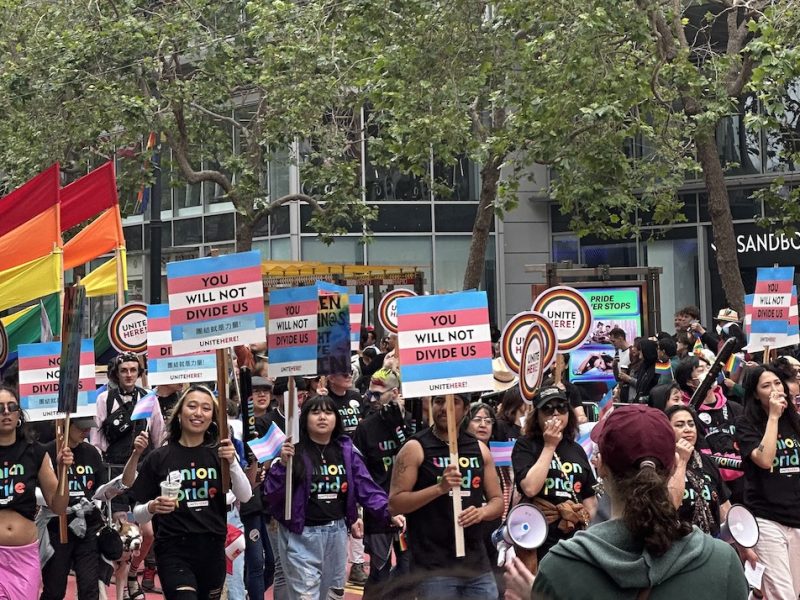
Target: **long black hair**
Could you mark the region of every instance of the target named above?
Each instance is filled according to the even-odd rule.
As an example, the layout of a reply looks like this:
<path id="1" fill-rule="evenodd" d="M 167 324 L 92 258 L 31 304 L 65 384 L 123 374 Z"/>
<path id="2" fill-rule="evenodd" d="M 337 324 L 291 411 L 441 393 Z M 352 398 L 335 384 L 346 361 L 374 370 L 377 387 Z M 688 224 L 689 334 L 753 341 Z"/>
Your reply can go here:
<path id="1" fill-rule="evenodd" d="M 167 424 L 167 441 L 177 443 L 181 436 L 180 413 L 185 402 L 189 394 L 194 393 L 201 393 L 211 398 L 213 409 L 211 422 L 204 435 L 203 444 L 213 446 L 218 444 L 220 438 L 217 420 L 217 401 L 212 391 L 206 386 L 194 384 L 188 387 L 176 402 L 170 414 Z"/>
<path id="2" fill-rule="evenodd" d="M 332 411 L 335 417 L 335 423 L 329 444 L 337 443 L 344 434 L 344 425 L 336 403 L 330 396 L 315 396 L 306 400 L 303 404 L 299 417 L 299 428 L 300 438 L 295 447 L 297 457 L 305 456 L 314 468 L 318 468 L 321 464 L 321 460 L 319 448 L 310 438 L 308 431 L 308 420 L 311 412 L 315 410 Z M 293 460 L 293 481 L 295 485 L 306 478 L 306 469 L 305 460 Z"/>
<path id="3" fill-rule="evenodd" d="M 786 397 L 787 405 L 779 420 L 787 421 L 796 433 L 800 436 L 800 419 L 781 372 L 773 367 L 760 364 L 746 369 L 743 377 L 744 399 L 744 414 L 751 422 L 766 425 L 768 416 L 756 394 L 760 377 L 766 372 L 773 374 L 780 379 Z"/>
<path id="4" fill-rule="evenodd" d="M 544 443 L 543 436 L 543 431 L 539 425 L 538 416 L 539 409 L 535 407 L 526 418 L 523 434 L 526 438 L 536 441 L 542 444 Z M 568 401 L 564 401 L 568 407 L 568 420 L 564 430 L 562 439 L 574 441 L 577 437 L 579 427 L 575 413 Z"/>

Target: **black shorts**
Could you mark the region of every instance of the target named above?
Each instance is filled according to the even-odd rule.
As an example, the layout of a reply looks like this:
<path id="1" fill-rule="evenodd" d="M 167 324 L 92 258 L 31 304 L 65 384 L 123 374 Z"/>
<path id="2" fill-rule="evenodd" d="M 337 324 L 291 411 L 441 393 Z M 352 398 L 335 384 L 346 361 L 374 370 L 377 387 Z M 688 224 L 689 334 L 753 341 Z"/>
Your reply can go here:
<path id="1" fill-rule="evenodd" d="M 178 537 L 172 537 L 155 541 L 154 547 L 159 577 L 166 600 L 186 600 L 190 598 L 216 600 L 220 597 L 226 576 L 226 565 L 224 549 L 225 539 L 219 536 L 194 534 Z M 192 594 L 177 590 L 181 587 L 189 587 L 196 591 Z"/>

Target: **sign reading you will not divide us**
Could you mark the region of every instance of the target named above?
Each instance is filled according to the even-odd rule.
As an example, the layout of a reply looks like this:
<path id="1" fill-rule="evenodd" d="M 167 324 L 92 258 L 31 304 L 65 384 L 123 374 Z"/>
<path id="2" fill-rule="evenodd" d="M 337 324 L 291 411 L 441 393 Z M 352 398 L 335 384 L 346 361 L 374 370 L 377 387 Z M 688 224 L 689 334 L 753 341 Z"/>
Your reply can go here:
<path id="1" fill-rule="evenodd" d="M 270 293 L 268 346 L 270 359 L 269 372 L 271 377 L 295 375 L 321 375 L 350 372 L 350 355 L 351 335 L 349 297 L 346 288 L 323 282 L 318 282 L 312 286 L 274 290 Z"/>
<path id="2" fill-rule="evenodd" d="M 165 304 L 147 305 L 147 340 L 148 380 L 150 384 L 154 385 L 212 381 L 216 379 L 216 353 L 209 351 L 205 353 L 178 355 L 173 353 L 169 314 L 169 305 Z"/>
<path id="3" fill-rule="evenodd" d="M 173 351 L 178 355 L 262 342 L 266 336 L 260 252 L 256 251 L 196 259 L 167 264 L 167 269 L 171 332 Z"/>
<path id="4" fill-rule="evenodd" d="M 45 343 L 25 344 L 19 345 L 19 383 L 20 405 L 26 412 L 28 422 L 56 419 L 63 416 L 58 410 L 60 365 L 62 346 L 61 342 L 49 342 Z M 72 417 L 94 416 L 96 412 L 95 405 L 97 392 L 96 391 L 94 357 L 94 340 L 85 338 L 81 342 L 77 402 L 77 411 L 72 413 Z"/>
<path id="5" fill-rule="evenodd" d="M 490 390 L 493 386 L 491 333 L 489 325 L 488 304 L 485 292 L 470 291 L 444 295 L 397 298 L 398 340 L 403 395 L 408 398 Z"/>

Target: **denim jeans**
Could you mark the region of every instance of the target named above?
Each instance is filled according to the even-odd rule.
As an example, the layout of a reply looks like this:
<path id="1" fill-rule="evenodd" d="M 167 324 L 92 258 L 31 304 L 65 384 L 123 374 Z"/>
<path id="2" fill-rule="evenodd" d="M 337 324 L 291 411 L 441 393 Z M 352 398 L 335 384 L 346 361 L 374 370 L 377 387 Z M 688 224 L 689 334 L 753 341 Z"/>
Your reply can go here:
<path id="1" fill-rule="evenodd" d="M 290 597 L 294 600 L 321 600 L 343 598 L 347 560 L 347 530 L 343 518 L 325 525 L 315 526 L 306 526 L 301 534 L 294 534 L 281 524 L 278 528 L 278 549 Z"/>
<path id="2" fill-rule="evenodd" d="M 419 584 L 418 593 L 419 600 L 454 600 L 460 598 L 471 598 L 483 600 L 496 600 L 498 595 L 496 584 L 492 573 L 488 572 L 473 578 L 446 577 L 438 576 L 426 578 Z"/>
<path id="3" fill-rule="evenodd" d="M 280 526 L 274 517 L 266 526 L 267 533 L 270 544 L 273 551 L 274 567 L 273 600 L 288 600 L 288 593 L 279 551 L 279 538 L 278 529 Z"/>
<path id="4" fill-rule="evenodd" d="M 246 586 L 250 600 L 263 600 L 265 592 L 273 584 L 274 574 L 274 564 L 273 551 L 267 534 L 264 514 L 259 512 L 242 517 L 245 536 L 245 552 Z"/>
<path id="5" fill-rule="evenodd" d="M 246 594 L 244 582 L 244 555 L 242 554 L 233 561 L 233 574 L 226 574 L 227 594 L 229 600 L 246 600 Z M 227 517 L 228 523 L 242 530 L 243 528 L 238 509 L 234 508 L 228 512 Z"/>

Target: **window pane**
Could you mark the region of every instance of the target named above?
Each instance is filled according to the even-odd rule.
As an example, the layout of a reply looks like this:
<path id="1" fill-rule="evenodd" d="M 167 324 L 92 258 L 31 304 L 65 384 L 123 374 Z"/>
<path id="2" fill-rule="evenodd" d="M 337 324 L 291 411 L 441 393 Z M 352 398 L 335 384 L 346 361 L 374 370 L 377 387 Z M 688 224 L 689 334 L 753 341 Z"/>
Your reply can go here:
<path id="1" fill-rule="evenodd" d="M 234 213 L 227 213 L 210 216 L 206 216 L 204 221 L 205 231 L 205 242 L 218 242 L 231 240 L 235 238 Z"/>
<path id="2" fill-rule="evenodd" d="M 663 267 L 660 279 L 661 301 L 661 330 L 673 332 L 673 318 L 675 311 L 684 306 L 691 305 L 699 306 L 699 280 L 697 239 L 691 239 L 663 240 L 652 240 L 642 244 L 646 265 Z M 697 228 L 684 228 L 673 231 L 689 237 L 696 236 Z"/>
<path id="3" fill-rule="evenodd" d="M 474 223 L 477 213 L 478 205 L 473 203 L 469 204 L 454 204 L 435 205 L 435 228 L 437 232 L 460 232 L 471 233 L 474 227 Z M 495 225 L 494 217 L 491 222 L 490 231 L 494 231 Z"/>
<path id="4" fill-rule="evenodd" d="M 172 232 L 171 221 L 162 221 L 161 226 L 161 245 L 162 249 L 172 247 Z M 150 223 L 144 225 L 144 248 L 149 250 L 151 246 L 151 242 Z"/>
<path id="5" fill-rule="evenodd" d="M 193 218 L 191 219 L 179 219 L 173 221 L 174 235 L 174 243 L 176 246 L 185 245 L 197 245 L 202 244 L 202 218 Z"/>
<path id="6" fill-rule="evenodd" d="M 745 114 L 757 111 L 757 103 L 753 97 L 748 97 L 744 101 L 741 114 L 732 115 L 721 120 L 718 126 L 716 135 L 719 154 L 728 175 L 756 174 L 761 172 L 760 134 L 747 129 L 745 125 Z"/>
<path id="7" fill-rule="evenodd" d="M 285 205 L 277 208 L 270 216 L 270 235 L 281 235 L 290 233 L 290 225 L 289 206 Z"/>
<path id="8" fill-rule="evenodd" d="M 290 178 L 290 163 L 288 151 L 284 151 L 276 152 L 272 157 L 269 163 L 269 190 L 270 198 L 274 200 L 289 194 L 290 188 L 289 184 Z"/>
<path id="9" fill-rule="evenodd" d="M 757 214 L 760 219 L 761 210 L 760 203 L 756 202 L 750 197 L 754 190 L 752 189 L 728 189 L 729 202 L 732 216 L 734 220 L 753 219 Z M 711 220 L 708 208 L 708 195 L 705 191 L 699 194 L 700 222 L 708 222 Z"/>
<path id="10" fill-rule="evenodd" d="M 376 236 L 367 246 L 368 264 L 381 265 L 413 265 L 421 268 L 424 272 L 426 290 L 430 290 L 432 286 L 432 239 L 428 236 Z"/>
<path id="11" fill-rule="evenodd" d="M 577 237 L 554 237 L 552 242 L 553 246 L 552 250 L 554 262 L 571 261 L 577 265 L 579 262 L 579 243 Z"/>
<path id="12" fill-rule="evenodd" d="M 421 179 L 410 174 L 402 173 L 394 169 L 389 170 L 367 163 L 366 176 L 367 203 L 387 201 L 430 201 L 430 196 L 429 186 Z"/>
<path id="13" fill-rule="evenodd" d="M 300 212 L 301 232 L 306 233 L 316 233 L 316 231 L 308 224 L 313 215 L 313 210 L 311 206 L 306 204 L 300 204 Z M 348 233 L 362 234 L 362 224 L 360 221 L 350 223 L 348 229 Z M 412 229 L 411 231 L 417 231 Z M 288 234 L 288 229 L 286 231 Z"/>
<path id="14" fill-rule="evenodd" d="M 370 226 L 373 232 L 431 232 L 431 215 L 430 204 L 398 205 L 378 204 L 378 217 Z"/>
<path id="15" fill-rule="evenodd" d="M 434 163 L 434 178 L 437 183 L 446 187 L 451 192 L 436 190 L 435 201 L 479 201 L 477 168 L 465 157 L 461 156 L 454 164 Z"/>
<path id="16" fill-rule="evenodd" d="M 282 261 L 287 261 L 291 260 L 291 247 L 289 238 L 280 238 L 271 240 L 271 260 Z"/>
<path id="17" fill-rule="evenodd" d="M 127 226 L 123 228 L 123 232 L 125 239 L 126 249 L 129 251 L 138 251 L 143 249 L 142 226 L 139 224 L 131 226 Z"/>
<path id="18" fill-rule="evenodd" d="M 363 247 L 358 237 L 337 237 L 333 243 L 326 245 L 317 238 L 304 236 L 301 241 L 302 255 L 302 261 L 314 261 L 328 263 L 355 264 L 363 264 Z"/>

